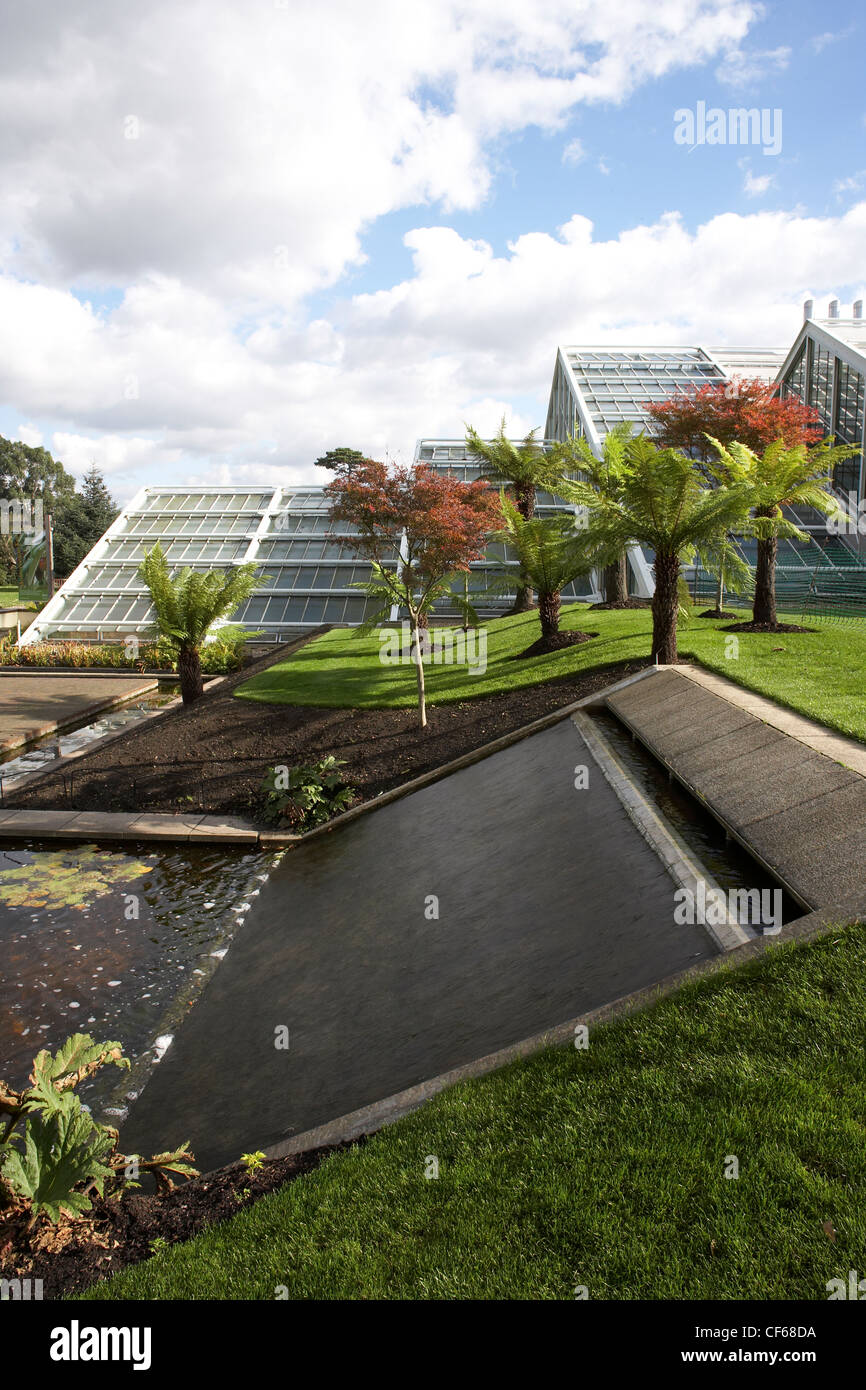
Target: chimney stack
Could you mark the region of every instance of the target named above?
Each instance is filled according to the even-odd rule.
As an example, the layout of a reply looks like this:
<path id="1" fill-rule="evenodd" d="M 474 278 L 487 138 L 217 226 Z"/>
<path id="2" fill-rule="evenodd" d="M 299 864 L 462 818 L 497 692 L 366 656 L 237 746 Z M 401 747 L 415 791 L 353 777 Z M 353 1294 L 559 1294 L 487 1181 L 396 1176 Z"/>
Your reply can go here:
<path id="1" fill-rule="evenodd" d="M 814 303 L 813 299 L 808 299 L 804 301 L 803 310 L 803 316 L 804 322 L 810 319 L 813 315 Z"/>
<path id="2" fill-rule="evenodd" d="M 852 314 L 855 320 L 862 320 L 863 316 L 863 301 L 862 299 L 854 301 Z"/>
<path id="3" fill-rule="evenodd" d="M 839 318 L 839 303 L 838 299 L 832 299 L 829 304 L 829 319 L 834 320 Z"/>

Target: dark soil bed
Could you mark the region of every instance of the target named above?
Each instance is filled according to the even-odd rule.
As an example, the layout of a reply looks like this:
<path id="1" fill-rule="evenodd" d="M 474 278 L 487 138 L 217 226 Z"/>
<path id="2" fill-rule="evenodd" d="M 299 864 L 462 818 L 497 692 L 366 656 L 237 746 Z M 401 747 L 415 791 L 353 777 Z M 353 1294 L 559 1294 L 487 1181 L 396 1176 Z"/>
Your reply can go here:
<path id="1" fill-rule="evenodd" d="M 170 1244 L 190 1239 L 208 1225 L 228 1219 L 237 1211 L 319 1165 L 325 1156 L 351 1146 L 345 1143 L 313 1150 L 277 1160 L 265 1161 L 260 1169 L 251 1173 L 240 1163 L 188 1181 L 161 1198 L 133 1190 L 116 1200 L 94 1199 L 92 1210 L 81 1218 L 52 1227 L 43 1221 L 34 1231 L 32 1240 L 26 1233 L 26 1216 L 12 1209 L 0 1216 L 0 1273 L 4 1278 L 27 1277 L 43 1280 L 43 1297 L 53 1299 L 65 1297 L 153 1255 L 153 1241 Z"/>
<path id="2" fill-rule="evenodd" d="M 702 619 L 707 618 L 721 620 L 728 619 L 732 619 L 740 616 L 736 611 L 728 610 L 722 610 L 715 608 L 702 611 L 696 615 Z"/>
<path id="3" fill-rule="evenodd" d="M 600 602 L 590 605 L 590 611 L 597 610 L 607 610 L 646 609 L 651 608 L 652 602 L 651 598 L 630 597 L 626 600 L 613 602 Z"/>
<path id="4" fill-rule="evenodd" d="M 735 624 L 725 628 L 724 632 L 746 632 L 776 634 L 781 633 L 807 633 L 816 631 L 807 627 L 779 622 L 772 624 L 748 621 Z"/>
<path id="5" fill-rule="evenodd" d="M 591 632 L 573 631 L 561 631 L 546 637 L 542 637 L 513 659 L 521 659 L 548 654 L 588 641 L 599 635 Z"/>
<path id="6" fill-rule="evenodd" d="M 10 795 L 3 801 L 7 807 L 236 815 L 261 820 L 261 783 L 266 770 L 276 764 L 312 764 L 331 754 L 345 762 L 343 775 L 365 800 L 435 768 L 645 667 L 649 660 L 635 660 L 472 701 L 428 707 L 428 728 L 420 730 L 415 708 L 370 710 L 274 705 L 232 698 L 232 691 L 250 675 L 286 655 L 279 649 L 209 690 L 190 708 L 178 708 L 147 722 Z"/>

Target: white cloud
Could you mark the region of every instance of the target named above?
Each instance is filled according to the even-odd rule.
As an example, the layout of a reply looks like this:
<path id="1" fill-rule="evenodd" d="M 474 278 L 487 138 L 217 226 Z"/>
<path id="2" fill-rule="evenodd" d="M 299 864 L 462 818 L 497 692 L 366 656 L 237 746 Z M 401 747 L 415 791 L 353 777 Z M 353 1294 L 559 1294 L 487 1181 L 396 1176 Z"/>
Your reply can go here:
<path id="1" fill-rule="evenodd" d="M 466 420 L 491 430 L 505 412 L 519 433 L 543 423 L 557 342 L 705 342 L 787 347 L 796 332 L 806 291 L 822 298 L 847 290 L 860 297 L 866 201 L 839 216 L 818 218 L 783 211 L 722 214 L 691 232 L 675 212 L 607 239 L 595 237 L 590 221 L 577 215 L 555 234 L 522 235 L 500 256 L 486 243 L 441 226 L 419 227 L 406 236 L 413 272 L 389 288 L 345 301 L 327 322 L 298 326 L 289 315 L 239 342 L 216 299 L 163 280 L 141 283 L 114 314 L 100 317 L 65 292 L 0 281 L 0 394 L 8 395 L 12 380 L 23 418 L 34 420 L 60 403 L 76 424 L 51 433 L 51 451 L 80 475 L 94 459 L 108 474 L 117 496 L 128 496 L 141 481 L 260 482 L 322 481 L 311 462 L 326 448 L 340 443 L 409 460 L 418 434 L 460 436 Z M 26 342 L 26 326 L 50 355 L 51 377 L 46 383 L 43 359 Z M 131 374 L 141 384 L 138 399 L 124 399 L 121 383 Z"/>
<path id="2" fill-rule="evenodd" d="M 787 68 L 791 53 L 790 47 L 781 46 L 772 50 L 747 52 L 739 48 L 730 49 L 716 69 L 716 76 L 720 83 L 736 88 L 753 87 Z"/>
<path id="3" fill-rule="evenodd" d="M 575 138 L 568 143 L 563 150 L 562 157 L 562 162 L 567 165 L 576 165 L 582 162 L 586 157 L 586 153 L 581 139 Z"/>
<path id="4" fill-rule="evenodd" d="M 95 459 L 121 498 L 143 481 L 321 482 L 311 460 L 338 442 L 407 459 L 418 433 L 460 435 L 466 419 L 487 430 L 506 412 L 518 432 L 543 422 L 557 341 L 725 341 L 786 346 L 797 329 L 804 286 L 852 287 L 861 271 L 866 204 L 823 220 L 796 211 L 719 216 L 690 231 L 675 212 L 600 240 L 586 217 L 575 216 L 556 234 L 538 231 L 517 237 L 504 254 L 445 225 L 447 207 L 477 211 L 488 195 L 505 140 L 533 123 L 562 141 L 580 103 L 621 103 L 641 85 L 680 68 L 721 61 L 730 79 L 784 65 L 788 50 L 745 57 L 741 46 L 760 7 L 749 0 L 660 0 L 657 5 L 550 0 L 412 0 L 325 0 L 317 6 L 154 0 L 144 7 L 47 1 L 22 10 L 4 37 L 4 71 L 0 78 L 0 399 L 79 474 Z M 335 284 L 361 260 L 362 236 L 377 218 L 407 207 L 417 210 L 405 242 L 413 267 L 400 282 L 307 310 L 304 296 Z M 99 308 L 112 288 L 121 291 L 117 308 Z"/>
<path id="5" fill-rule="evenodd" d="M 751 170 L 746 170 L 743 187 L 743 191 L 750 197 L 762 196 L 774 184 L 774 178 L 771 174 L 761 175 L 754 175 Z"/>
<path id="6" fill-rule="evenodd" d="M 43 436 L 42 432 L 38 427 L 31 423 L 22 423 L 13 435 L 13 439 L 18 441 L 30 447 L 39 447 L 43 445 Z"/>
<path id="7" fill-rule="evenodd" d="M 650 10 L 640 5 L 598 6 L 595 1 L 525 0 L 367 0 L 325 0 L 319 5 L 238 4 L 236 0 L 150 0 L 145 7 L 91 0 L 84 6 L 44 0 L 6 26 L 0 93 L 0 248 L 6 247 L 5 270 L 49 286 L 123 286 L 157 273 L 249 309 L 293 305 L 305 294 L 333 283 L 361 258 L 360 236 L 371 221 L 399 208 L 433 201 L 458 210 L 479 208 L 490 190 L 492 143 L 531 124 L 555 132 L 579 103 L 622 102 L 642 83 L 714 57 L 745 36 L 760 7 L 751 0 L 665 0 Z"/>
<path id="8" fill-rule="evenodd" d="M 855 25 L 850 25 L 839 31 L 826 31 L 812 37 L 809 41 L 809 46 L 815 54 L 820 54 L 824 49 L 849 37 L 855 30 Z"/>
<path id="9" fill-rule="evenodd" d="M 860 170 L 851 176 L 835 181 L 833 187 L 833 192 L 838 195 L 846 193 L 859 193 L 864 187 L 864 181 L 866 181 L 866 170 Z"/>

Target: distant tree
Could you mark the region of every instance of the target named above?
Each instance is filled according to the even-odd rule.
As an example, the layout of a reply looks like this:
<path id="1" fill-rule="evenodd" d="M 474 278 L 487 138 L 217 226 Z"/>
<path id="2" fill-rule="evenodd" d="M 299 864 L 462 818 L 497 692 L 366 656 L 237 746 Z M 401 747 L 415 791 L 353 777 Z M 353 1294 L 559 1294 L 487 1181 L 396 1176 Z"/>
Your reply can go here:
<path id="1" fill-rule="evenodd" d="M 644 409 L 655 425 L 654 438 L 659 445 L 679 449 L 711 466 L 710 473 L 719 476 L 713 440 L 725 447 L 736 442 L 760 454 L 779 439 L 787 447 L 819 445 L 824 433 L 818 411 L 793 397 L 775 396 L 773 384 L 757 379 L 745 379 L 695 388 L 679 393 L 665 401 L 647 403 Z M 716 612 L 723 612 L 725 587 L 730 582 L 736 589 L 737 560 L 732 550 L 722 550 L 716 570 Z"/>
<path id="2" fill-rule="evenodd" d="M 175 651 L 183 703 L 190 704 L 203 694 L 201 647 L 209 631 L 216 622 L 231 615 L 259 584 L 259 572 L 254 564 L 249 563 L 219 571 L 197 571 L 187 568 L 174 576 L 158 541 L 145 555 L 138 572 L 148 588 L 154 609 L 156 635 L 166 640 Z"/>
<path id="3" fill-rule="evenodd" d="M 554 445 L 552 450 L 554 461 L 561 467 L 564 476 L 557 484 L 557 491 L 564 500 L 570 500 L 572 474 L 577 473 L 600 494 L 615 501 L 622 482 L 625 450 L 632 433 L 631 422 L 620 422 L 604 438 L 601 460 L 596 457 L 586 437 L 573 435 L 565 441 Z M 628 600 L 628 573 L 625 549 L 602 565 L 602 576 L 604 601 L 609 604 L 622 604 Z"/>
<path id="4" fill-rule="evenodd" d="M 75 480 L 51 454 L 43 448 L 8 440 L 0 436 L 0 499 L 10 502 L 42 502 L 43 512 L 55 513 L 65 501 L 75 496 Z M 8 580 L 20 583 L 24 553 L 32 546 L 33 535 L 23 534 L 0 534 L 0 573 Z"/>
<path id="5" fill-rule="evenodd" d="M 377 608 L 364 629 L 387 618 L 392 605 L 407 611 L 413 632 L 413 651 L 417 674 L 419 717 L 422 728 L 427 724 L 421 629 L 434 600 L 446 591 L 449 577 L 467 571 L 471 562 L 482 557 L 488 536 L 502 521 L 497 497 L 485 482 L 464 483 L 451 474 L 441 474 L 425 465 L 392 467 L 366 458 L 360 464 L 353 460 L 341 461 L 325 491 L 332 501 L 332 518 L 354 528 L 344 541 L 372 562 L 372 580 L 363 586 Z"/>
<path id="6" fill-rule="evenodd" d="M 506 422 L 503 416 L 498 432 L 492 440 L 484 440 L 471 425 L 466 425 L 466 445 L 469 455 L 481 465 L 482 475 L 510 487 L 516 507 L 526 521 L 534 516 L 538 489 L 552 491 L 561 474 L 561 469 L 554 458 L 536 438 L 538 429 L 531 430 L 520 443 L 515 443 L 506 435 Z M 512 612 L 530 611 L 533 606 L 533 592 L 525 576 L 521 577 Z"/>
<path id="7" fill-rule="evenodd" d="M 341 469 L 350 471 L 353 466 L 362 463 L 367 457 L 361 452 L 346 446 L 341 446 L 327 451 L 323 456 L 315 460 L 315 465 L 336 471 Z"/>
<path id="8" fill-rule="evenodd" d="M 81 491 L 70 497 L 64 497 L 54 508 L 54 560 L 56 573 L 66 578 L 76 568 L 117 517 L 119 510 L 96 464 L 92 463 L 82 482 Z"/>
<path id="9" fill-rule="evenodd" d="M 784 517 L 782 509 L 798 506 L 812 508 L 827 516 L 841 518 L 843 514 L 829 489 L 834 465 L 859 452 L 859 446 L 832 447 L 826 444 L 810 449 L 803 442 L 788 448 L 783 439 L 777 439 L 759 455 L 745 445 L 735 441 L 726 446 L 719 441 L 711 441 L 719 456 L 714 471 L 722 483 L 731 482 L 744 489 L 751 512 L 748 524 L 748 532 L 758 538 L 752 622 L 773 630 L 777 625 L 775 575 L 778 541 L 783 538 L 807 540 L 809 534 Z"/>
<path id="10" fill-rule="evenodd" d="M 651 653 L 660 663 L 673 664 L 677 662 L 677 621 L 681 604 L 680 595 L 681 564 L 690 562 L 701 548 L 714 546 L 725 533 L 743 523 L 751 506 L 743 483 L 711 485 L 697 463 L 673 448 L 658 449 L 643 433 L 626 443 L 622 480 L 615 496 L 600 493 L 590 482 L 574 484 L 574 499 L 589 509 L 589 534 L 601 554 L 618 553 L 632 542 L 653 549 L 655 586 L 652 604 L 653 631 Z"/>

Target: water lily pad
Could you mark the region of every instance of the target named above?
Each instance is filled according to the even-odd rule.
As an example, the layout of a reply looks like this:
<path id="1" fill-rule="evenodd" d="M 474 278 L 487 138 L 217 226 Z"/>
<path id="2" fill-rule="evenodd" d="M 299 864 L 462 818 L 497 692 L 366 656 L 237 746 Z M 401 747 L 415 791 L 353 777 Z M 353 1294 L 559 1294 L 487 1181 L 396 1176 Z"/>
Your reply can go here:
<path id="1" fill-rule="evenodd" d="M 132 858 L 101 850 L 95 845 L 80 848 L 41 853 L 32 862 L 0 871 L 0 901 L 10 906 L 48 909 L 75 908 L 83 911 L 97 899 L 115 891 L 122 885 L 153 871 L 154 866 Z"/>

